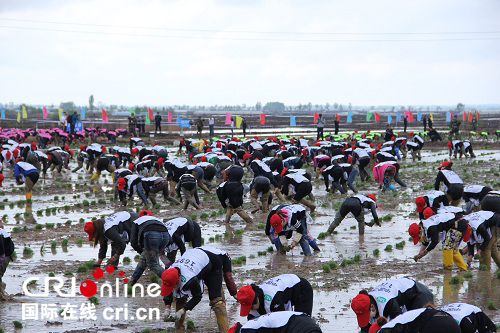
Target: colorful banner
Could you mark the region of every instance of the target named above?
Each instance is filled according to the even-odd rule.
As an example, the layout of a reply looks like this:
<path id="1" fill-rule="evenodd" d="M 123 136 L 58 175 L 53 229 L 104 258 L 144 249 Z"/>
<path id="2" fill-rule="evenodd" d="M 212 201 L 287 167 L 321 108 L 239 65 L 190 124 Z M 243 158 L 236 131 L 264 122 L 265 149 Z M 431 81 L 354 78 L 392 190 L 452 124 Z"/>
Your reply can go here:
<path id="1" fill-rule="evenodd" d="M 22 109 L 22 118 L 25 119 L 28 117 L 26 108 L 23 104 Z"/>
<path id="2" fill-rule="evenodd" d="M 6 110 L 5 112 L 5 107 L 3 106 L 2 105 L 1 118 L 4 119 L 6 118 L 6 113 L 5 115 Z"/>
<path id="3" fill-rule="evenodd" d="M 19 109 L 17 112 L 17 122 L 20 123 L 21 121 L 21 112 Z"/>
<path id="4" fill-rule="evenodd" d="M 434 114 L 430 113 L 429 118 L 433 123 L 434 120 L 433 115 Z"/>
<path id="5" fill-rule="evenodd" d="M 467 122 L 467 113 L 465 110 L 463 113 L 463 122 Z"/>
<path id="6" fill-rule="evenodd" d="M 473 119 L 472 112 L 469 112 L 469 122 L 472 123 L 473 121 Z"/>
<path id="7" fill-rule="evenodd" d="M 370 121 L 371 118 L 373 114 L 371 112 L 367 112 L 366 117 L 366 121 Z"/>
<path id="8" fill-rule="evenodd" d="M 314 124 L 318 123 L 317 122 L 318 117 L 319 119 L 319 114 L 316 112 L 314 112 Z"/>
<path id="9" fill-rule="evenodd" d="M 446 115 L 446 122 L 451 122 L 451 112 L 447 112 Z"/>
<path id="10" fill-rule="evenodd" d="M 412 112 L 408 112 L 408 121 L 410 122 L 414 122 L 414 120 L 415 122 L 414 117 Z"/>
<path id="11" fill-rule="evenodd" d="M 350 123 L 354 122 L 353 121 L 352 116 L 353 115 L 352 112 L 348 112 L 347 118 L 347 122 Z"/>
<path id="12" fill-rule="evenodd" d="M 479 121 L 480 115 L 478 111 L 476 111 L 476 121 Z"/>
<path id="13" fill-rule="evenodd" d="M 181 119 L 180 122 L 179 126 L 181 127 L 179 128 L 189 128 L 191 127 L 190 120 L 185 120 Z"/>
<path id="14" fill-rule="evenodd" d="M 236 122 L 235 124 L 238 129 L 240 128 L 243 120 L 244 119 L 240 116 L 236 116 Z"/>
<path id="15" fill-rule="evenodd" d="M 182 120 L 180 116 L 181 115 L 178 115 L 176 121 L 176 126 L 180 126 Z"/>
<path id="16" fill-rule="evenodd" d="M 225 125 L 230 125 L 231 123 L 231 117 L 232 117 L 231 113 L 226 113 Z"/>
<path id="17" fill-rule="evenodd" d="M 379 113 L 374 113 L 375 117 L 375 121 L 376 123 L 380 122 L 380 117 Z"/>
<path id="18" fill-rule="evenodd" d="M 46 106 L 44 106 L 43 111 L 43 119 L 47 119 L 48 115 L 47 109 Z"/>
<path id="19" fill-rule="evenodd" d="M 388 119 L 387 123 L 390 124 L 392 123 L 392 115 L 390 114 L 388 114 Z"/>
<path id="20" fill-rule="evenodd" d="M 150 125 L 151 122 L 150 115 L 149 113 L 146 114 L 145 125 Z"/>
<path id="21" fill-rule="evenodd" d="M 260 125 L 265 125 L 266 121 L 266 115 L 264 114 L 260 114 Z"/>
<path id="22" fill-rule="evenodd" d="M 422 116 L 421 112 L 417 112 L 417 121 L 420 122 L 422 121 Z"/>
<path id="23" fill-rule="evenodd" d="M 148 109 L 149 113 L 149 117 L 150 121 L 154 120 L 154 113 L 152 109 L 150 108 Z"/>
<path id="24" fill-rule="evenodd" d="M 168 123 L 171 123 L 172 122 L 172 118 L 173 116 L 171 112 L 168 112 L 168 121 L 167 119 Z"/>
<path id="25" fill-rule="evenodd" d="M 86 113 L 86 107 L 82 107 L 81 112 L 80 119 L 83 120 L 85 119 Z"/>
<path id="26" fill-rule="evenodd" d="M 104 123 L 108 123 L 108 118 L 107 113 L 103 108 L 102 111 L 102 120 Z"/>
<path id="27" fill-rule="evenodd" d="M 401 116 L 400 112 L 397 112 L 396 118 L 396 122 L 401 122 Z"/>
<path id="28" fill-rule="evenodd" d="M 58 108 L 59 121 L 63 121 L 63 110 L 62 108 Z"/>
<path id="29" fill-rule="evenodd" d="M 75 133 L 78 132 L 82 132 L 83 130 L 83 122 L 76 122 L 75 127 Z M 66 131 L 69 133 L 71 131 L 71 127 L 69 123 L 66 127 Z"/>
<path id="30" fill-rule="evenodd" d="M 135 114 L 135 111 L 132 107 L 130 110 L 130 115 Z"/>
<path id="31" fill-rule="evenodd" d="M 290 125 L 291 127 L 295 127 L 296 125 L 296 120 L 295 116 L 291 115 L 290 116 Z"/>

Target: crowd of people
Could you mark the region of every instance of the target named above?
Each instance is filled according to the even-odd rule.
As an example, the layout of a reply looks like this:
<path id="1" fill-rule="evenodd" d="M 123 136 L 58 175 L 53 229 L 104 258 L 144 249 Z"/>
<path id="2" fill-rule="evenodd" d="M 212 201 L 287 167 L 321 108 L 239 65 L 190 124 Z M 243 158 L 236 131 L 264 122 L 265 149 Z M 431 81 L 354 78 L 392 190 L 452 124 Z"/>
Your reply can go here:
<path id="1" fill-rule="evenodd" d="M 183 332 L 186 314 L 201 303 L 205 285 L 208 290 L 209 304 L 215 315 L 219 332 L 287 332 L 310 333 L 323 332 L 312 317 L 314 290 L 308 281 L 292 272 L 238 288 L 232 276 L 231 258 L 225 249 L 202 245 L 203 229 L 196 221 L 181 216 L 155 217 L 156 194 L 161 192 L 164 200 L 187 208 L 202 209 L 204 193 L 215 193 L 225 214 L 224 223 L 230 223 L 236 213 L 249 226 L 257 220 L 266 220 L 264 232 L 278 253 L 285 254 L 299 244 L 305 257 L 321 251 L 308 226 L 317 207 L 313 184 L 315 178 L 323 178 L 326 192 L 340 192 L 342 202 L 326 232 L 332 234 L 350 213 L 357 221 L 359 234 L 364 235 L 366 227 L 383 227 L 377 213 L 377 196 L 399 191 L 393 183 L 402 188 L 407 188 L 400 164 L 405 159 L 419 160 L 426 140 L 418 133 L 408 133 L 407 137 L 400 136 L 389 127 L 384 135 L 367 132 L 349 134 L 338 141 L 339 135 L 323 138 L 323 116 L 318 117 L 318 140 L 313 141 L 302 138 L 234 138 L 211 140 L 181 138 L 176 157 L 157 141 L 150 147 L 134 132 L 140 124 L 133 114 L 129 118 L 129 141 L 127 146 L 106 146 L 96 143 L 80 145 L 78 152 L 67 145 L 46 147 L 50 144 L 44 141 L 44 152 L 39 149 L 40 142 L 27 143 L 8 140 L 3 143 L 0 156 L 0 183 L 7 177 L 13 177 L 17 185 L 25 185 L 26 200 L 35 200 L 32 193 L 41 173 L 44 177 L 48 170 L 57 174 L 75 164 L 74 173 L 83 168 L 90 173 L 95 182 L 104 171 L 112 175 L 114 195 L 123 208 L 138 197 L 144 208 L 138 215 L 117 207 L 117 212 L 84 225 L 88 240 L 99 246 L 97 266 L 101 266 L 106 258 L 109 244 L 112 250 L 106 265 L 119 266 L 120 259 L 128 245 L 141 256 L 130 281 L 134 286 L 148 268 L 161 279 L 165 319 L 175 321 L 176 332 Z M 453 263 L 462 271 L 467 271 L 477 253 L 481 264 L 490 267 L 492 258 L 500 268 L 500 254 L 498 250 L 498 235 L 500 228 L 500 192 L 479 184 L 465 184 L 453 168 L 453 162 L 447 161 L 438 167 L 433 190 L 415 195 L 415 209 L 420 219 L 409 226 L 408 233 L 421 248 L 413 260 L 420 261 L 442 241 L 444 269 L 452 269 Z M 353 296 L 351 306 L 357 317 L 362 332 L 496 332 L 495 326 L 481 309 L 465 303 L 448 304 L 439 309 L 434 308 L 432 292 L 424 285 L 409 278 L 388 280 L 368 291 L 364 290 Z M 7 269 L 14 246 L 12 238 L 4 229 L 0 229 L 0 297 L 7 297 L 2 277 Z M 229 293 L 241 306 L 240 315 L 247 318 L 247 323 L 230 325 L 226 310 L 223 280 Z M 475 157 L 471 142 L 455 140 L 448 143 L 450 158 Z M 371 183 L 372 177 L 379 190 L 378 194 L 359 191 L 355 182 Z M 248 193 L 253 209 L 244 209 L 243 202 Z M 200 117 L 196 123 L 200 137 L 204 126 Z M 370 223 L 365 220 L 366 213 L 374 218 Z M 250 185 L 242 181 L 245 176 L 251 179 Z M 210 120 L 209 125 L 212 133 L 214 122 Z"/>

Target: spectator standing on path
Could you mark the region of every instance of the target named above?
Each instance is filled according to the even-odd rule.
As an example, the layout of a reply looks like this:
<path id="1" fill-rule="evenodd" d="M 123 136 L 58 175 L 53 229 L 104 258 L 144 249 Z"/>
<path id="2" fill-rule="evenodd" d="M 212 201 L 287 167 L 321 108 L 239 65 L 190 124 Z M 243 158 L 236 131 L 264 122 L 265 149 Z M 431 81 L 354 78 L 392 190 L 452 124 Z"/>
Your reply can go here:
<path id="1" fill-rule="evenodd" d="M 336 116 L 334 123 L 335 129 L 335 135 L 338 135 L 339 129 L 339 121 Z"/>
<path id="2" fill-rule="evenodd" d="M 211 138 L 215 136 L 214 131 L 214 120 L 213 115 L 210 115 L 209 121 L 209 125 L 210 135 Z"/>
<path id="3" fill-rule="evenodd" d="M 66 113 L 67 112 L 63 112 L 62 116 L 62 120 L 60 122 L 62 129 L 65 132 L 67 132 L 68 117 Z"/>
<path id="4" fill-rule="evenodd" d="M 234 128 L 235 124 L 234 119 L 235 118 L 231 117 L 231 125 L 230 123 L 231 129 L 231 136 L 234 137 Z"/>
<path id="5" fill-rule="evenodd" d="M 242 123 L 243 135 L 245 137 L 246 137 L 246 133 L 247 125 L 246 119 L 243 117 Z"/>
<path id="6" fill-rule="evenodd" d="M 156 134 L 158 130 L 161 134 L 161 124 L 162 118 L 159 112 L 158 111 L 155 117 L 155 134 Z"/>
<path id="7" fill-rule="evenodd" d="M 408 122 L 408 118 L 406 115 L 404 118 L 404 133 L 406 133 Z"/>
<path id="8" fill-rule="evenodd" d="M 145 116 L 142 116 L 141 119 L 141 129 L 142 133 L 145 133 Z"/>
<path id="9" fill-rule="evenodd" d="M 325 123 L 325 119 L 324 119 L 322 114 L 319 114 L 319 116 L 316 123 L 317 127 L 317 140 L 323 140 L 324 137 L 323 132 L 324 127 Z"/>
<path id="10" fill-rule="evenodd" d="M 76 112 L 75 111 L 71 117 L 70 128 L 70 134 L 74 134 L 75 132 L 75 128 L 76 124 L 79 119 L 78 113 Z"/>
<path id="11" fill-rule="evenodd" d="M 202 132 L 204 125 L 203 120 L 200 115 L 195 123 L 197 128 L 197 134 L 201 139 Z"/>
<path id="12" fill-rule="evenodd" d="M 137 118 L 136 118 L 134 113 L 132 113 L 128 118 L 128 122 L 129 135 L 134 137 L 136 136 Z"/>
<path id="13" fill-rule="evenodd" d="M 427 116 L 424 115 L 423 118 L 423 120 L 424 132 L 428 131 L 427 130 Z"/>

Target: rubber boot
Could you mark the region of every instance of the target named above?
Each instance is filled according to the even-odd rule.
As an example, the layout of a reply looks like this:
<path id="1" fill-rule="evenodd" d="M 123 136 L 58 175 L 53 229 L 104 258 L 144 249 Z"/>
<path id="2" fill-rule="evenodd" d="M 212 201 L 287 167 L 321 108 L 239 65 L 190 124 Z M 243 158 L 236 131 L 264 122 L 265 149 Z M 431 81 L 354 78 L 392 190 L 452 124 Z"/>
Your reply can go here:
<path id="1" fill-rule="evenodd" d="M 99 176 L 96 172 L 91 178 L 91 182 L 92 181 L 96 180 Z"/>
<path id="2" fill-rule="evenodd" d="M 460 271 L 467 271 L 467 266 L 464 261 L 463 257 L 459 251 L 455 251 L 454 253 L 453 251 L 453 261 Z"/>
<path id="3" fill-rule="evenodd" d="M 26 200 L 31 200 L 32 198 L 32 191 L 28 192 L 26 194 Z"/>
<path id="4" fill-rule="evenodd" d="M 453 254 L 453 250 L 442 250 L 443 264 L 445 269 L 448 270 L 452 270 L 453 264 L 454 255 Z"/>
<path id="5" fill-rule="evenodd" d="M 218 327 L 220 333 L 227 333 L 229 329 L 229 324 L 228 319 L 225 302 L 220 298 L 216 298 L 210 302 L 211 307 L 214 312 L 216 316 Z"/>

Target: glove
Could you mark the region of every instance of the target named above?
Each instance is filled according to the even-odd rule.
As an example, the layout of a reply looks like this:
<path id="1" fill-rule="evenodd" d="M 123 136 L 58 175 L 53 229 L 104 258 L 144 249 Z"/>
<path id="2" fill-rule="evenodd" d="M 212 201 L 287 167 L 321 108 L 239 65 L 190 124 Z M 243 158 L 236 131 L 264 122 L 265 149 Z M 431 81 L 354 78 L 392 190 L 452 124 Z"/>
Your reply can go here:
<path id="1" fill-rule="evenodd" d="M 171 307 L 167 307 L 169 308 L 165 308 L 164 315 L 164 319 L 167 320 L 170 316 L 171 311 Z"/>
<path id="2" fill-rule="evenodd" d="M 182 316 L 183 315 L 184 315 L 186 311 L 185 310 L 183 307 L 182 309 L 181 309 L 175 313 L 175 315 L 176 321 L 180 320 Z"/>

